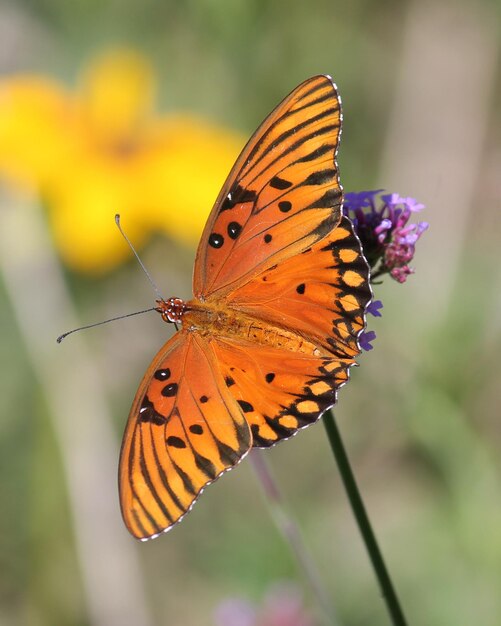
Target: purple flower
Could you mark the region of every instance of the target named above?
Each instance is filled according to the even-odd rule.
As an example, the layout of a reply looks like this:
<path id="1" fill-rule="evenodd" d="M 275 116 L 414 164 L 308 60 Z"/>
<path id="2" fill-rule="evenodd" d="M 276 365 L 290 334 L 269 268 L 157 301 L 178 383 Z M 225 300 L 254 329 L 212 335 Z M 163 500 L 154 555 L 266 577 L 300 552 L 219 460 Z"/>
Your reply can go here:
<path id="1" fill-rule="evenodd" d="M 371 342 L 375 341 L 376 335 L 375 331 L 363 331 L 358 338 L 360 347 L 364 351 L 369 351 L 373 349 Z"/>
<path id="2" fill-rule="evenodd" d="M 384 307 L 382 301 L 378 300 L 373 300 L 368 306 L 366 310 L 367 313 L 369 313 L 375 317 L 382 317 L 382 313 L 380 311 L 380 309 Z"/>
<path id="3" fill-rule="evenodd" d="M 375 190 L 345 194 L 344 214 L 352 220 L 357 234 L 362 244 L 364 254 L 371 268 L 372 279 L 388 274 L 402 284 L 414 271 L 408 264 L 414 257 L 416 243 L 421 235 L 428 227 L 428 223 L 423 222 L 408 224 L 410 217 L 425 207 L 415 199 L 408 197 L 402 197 L 395 193 L 389 194 L 381 194 L 382 190 Z"/>
<path id="4" fill-rule="evenodd" d="M 368 351 L 373 349 L 372 343 L 376 338 L 376 334 L 373 330 L 369 331 L 365 330 L 366 331 L 362 331 L 358 338 L 360 347 L 364 351 Z M 379 300 L 374 300 L 367 306 L 366 313 L 370 314 L 375 317 L 380 317 L 383 315 L 380 311 L 383 307 L 383 303 Z"/>

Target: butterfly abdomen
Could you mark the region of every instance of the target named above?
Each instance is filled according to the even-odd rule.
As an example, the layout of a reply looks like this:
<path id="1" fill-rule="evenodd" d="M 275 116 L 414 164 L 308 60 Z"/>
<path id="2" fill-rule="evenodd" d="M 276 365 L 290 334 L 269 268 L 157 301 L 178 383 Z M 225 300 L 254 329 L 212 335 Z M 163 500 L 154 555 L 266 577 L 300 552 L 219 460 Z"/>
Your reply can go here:
<path id="1" fill-rule="evenodd" d="M 208 338 L 213 337 L 249 341 L 255 344 L 277 348 L 288 351 L 314 356 L 325 356 L 316 344 L 303 337 L 296 332 L 262 321 L 244 313 L 227 307 L 218 307 L 216 303 L 207 302 L 202 304 L 199 300 L 191 300 L 187 305 L 183 317 L 183 327 L 191 332 L 195 331 Z"/>

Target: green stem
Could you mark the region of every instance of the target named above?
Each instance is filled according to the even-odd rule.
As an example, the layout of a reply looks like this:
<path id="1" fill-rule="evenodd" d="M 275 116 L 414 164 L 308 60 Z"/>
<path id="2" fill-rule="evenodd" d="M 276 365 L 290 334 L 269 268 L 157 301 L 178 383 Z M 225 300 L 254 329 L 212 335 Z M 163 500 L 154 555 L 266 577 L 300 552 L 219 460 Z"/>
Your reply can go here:
<path id="1" fill-rule="evenodd" d="M 354 515 L 364 542 L 389 613 L 393 626 L 406 626 L 407 623 L 401 608 L 389 574 L 387 570 L 370 522 L 354 476 L 332 410 L 324 414 L 323 420 L 327 433 L 331 448 L 335 457 L 342 480 Z"/>
<path id="2" fill-rule="evenodd" d="M 335 626 L 338 622 L 321 577 L 309 552 L 304 542 L 299 528 L 287 509 L 281 492 L 262 450 L 253 449 L 249 455 L 250 460 L 264 494 L 272 516 L 278 530 L 291 549 L 297 560 L 299 565 L 317 600 L 317 605 L 322 614 L 323 621 L 331 626 Z"/>

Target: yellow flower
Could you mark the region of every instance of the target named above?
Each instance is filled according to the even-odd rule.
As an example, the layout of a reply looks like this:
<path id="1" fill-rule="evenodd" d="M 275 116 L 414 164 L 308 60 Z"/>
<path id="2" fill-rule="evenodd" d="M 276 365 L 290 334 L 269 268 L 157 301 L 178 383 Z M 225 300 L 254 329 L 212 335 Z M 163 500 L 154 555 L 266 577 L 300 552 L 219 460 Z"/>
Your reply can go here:
<path id="1" fill-rule="evenodd" d="M 31 190 L 45 187 L 60 162 L 64 159 L 68 149 L 67 135 L 60 130 L 66 125 L 69 113 L 65 93 L 57 84 L 43 78 L 27 76 L 18 76 L 0 82 L 0 172 L 17 185 Z"/>
<path id="2" fill-rule="evenodd" d="M 189 115 L 154 115 L 155 85 L 153 72 L 144 58 L 130 51 L 116 51 L 99 58 L 85 70 L 79 89 L 73 94 L 46 80 L 34 77 L 9 79 L 0 84 L 0 172 L 17 182 L 38 189 L 47 203 L 55 242 L 64 261 L 73 269 L 90 273 L 102 273 L 115 267 L 130 253 L 114 227 L 114 214 L 121 213 L 130 238 L 140 247 L 154 231 L 161 230 L 180 241 L 191 245 L 197 242 L 212 204 L 243 143 L 239 135 Z"/>
<path id="3" fill-rule="evenodd" d="M 243 144 L 242 138 L 234 133 L 187 116 L 172 116 L 157 127 L 159 148 L 149 159 L 145 159 L 143 175 L 148 189 L 153 190 L 146 199 L 148 205 L 144 207 L 144 213 L 153 228 L 163 229 L 167 234 L 186 244 L 193 245 L 197 244 L 209 212 Z M 167 151 L 161 147 L 166 145 L 170 146 Z"/>

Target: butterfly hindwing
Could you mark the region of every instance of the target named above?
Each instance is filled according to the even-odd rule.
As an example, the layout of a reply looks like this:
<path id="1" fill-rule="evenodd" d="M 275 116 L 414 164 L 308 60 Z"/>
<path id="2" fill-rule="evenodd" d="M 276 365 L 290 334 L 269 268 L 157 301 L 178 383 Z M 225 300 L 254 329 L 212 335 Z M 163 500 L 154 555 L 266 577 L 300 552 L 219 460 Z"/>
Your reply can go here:
<path id="1" fill-rule="evenodd" d="M 277 347 L 265 346 L 249 341 L 220 339 L 213 341 L 213 347 L 225 379 L 225 383 L 244 413 L 252 432 L 254 447 L 268 447 L 295 434 L 298 430 L 316 421 L 324 411 L 335 403 L 337 389 L 347 381 L 349 368 L 355 363 L 354 358 L 337 358 L 283 350 Z"/>
<path id="2" fill-rule="evenodd" d="M 181 331 L 168 341 L 153 361 L 139 388 L 130 413 L 122 447 L 119 473 L 122 514 L 129 531 L 136 537 L 142 539 L 154 537 L 180 520 L 191 507 L 201 490 L 226 470 L 236 465 L 247 452 L 251 444 L 249 428 L 236 401 L 229 393 L 204 339 L 197 334 Z"/>
<path id="3" fill-rule="evenodd" d="M 329 232 L 339 222 L 342 198 L 335 159 L 339 138 L 341 122 L 340 102 L 335 85 L 329 76 L 317 76 L 306 81 L 293 91 L 264 121 L 244 149 L 231 172 L 215 204 L 203 233 L 197 254 L 194 273 L 194 296 L 203 300 L 216 293 L 219 298 L 262 271 L 307 248 Z"/>

